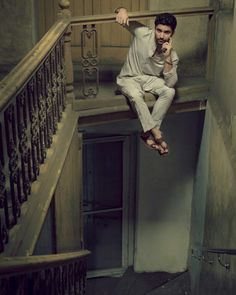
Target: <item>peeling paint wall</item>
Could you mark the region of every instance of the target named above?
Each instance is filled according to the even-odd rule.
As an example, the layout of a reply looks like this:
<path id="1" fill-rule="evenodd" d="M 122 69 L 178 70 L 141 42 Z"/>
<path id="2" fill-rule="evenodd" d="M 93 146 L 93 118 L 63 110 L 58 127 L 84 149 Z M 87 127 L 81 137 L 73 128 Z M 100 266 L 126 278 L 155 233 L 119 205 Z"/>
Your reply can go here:
<path id="1" fill-rule="evenodd" d="M 33 47 L 35 38 L 34 10 L 34 0 L 0 0 L 0 37 L 1 41 L 0 46 L 0 62 L 1 72 L 7 72 L 27 54 L 29 50 Z"/>
<path id="2" fill-rule="evenodd" d="M 193 208 L 195 205 L 195 217 L 192 218 L 192 247 L 196 247 L 219 248 L 235 249 L 236 241 L 235 229 L 236 225 L 236 136 L 236 122 L 235 118 L 236 110 L 236 85 L 235 81 L 236 73 L 236 16 L 236 7 L 232 8 L 234 9 L 221 11 L 217 14 L 216 21 L 217 21 L 214 52 L 215 50 L 214 73 L 213 80 L 207 113 L 210 123 L 205 125 L 205 131 L 208 135 L 208 140 L 202 143 L 204 149 L 209 151 L 209 157 L 202 153 L 199 160 L 203 163 L 207 172 L 202 175 L 199 172 L 196 183 L 203 187 L 200 191 L 195 190 L 195 194 Z M 207 295 L 211 294 L 218 295 L 230 295 L 235 293 L 236 287 L 236 256 L 223 255 L 221 258 L 223 263 L 231 263 L 230 271 L 220 265 L 215 254 L 209 254 L 207 259 L 212 260 L 212 264 L 200 262 L 193 258 L 191 260 L 191 265 L 192 285 L 193 295 Z M 205 214 L 200 210 L 198 200 L 200 199 L 204 208 L 204 196 L 205 198 Z M 197 220 L 197 207 L 199 210 L 199 216 L 202 216 L 204 220 Z M 201 195 L 202 190 L 205 192 L 205 196 Z M 196 231 L 199 235 L 197 240 Z M 223 1 L 224 7 L 227 3 Z"/>
<path id="3" fill-rule="evenodd" d="M 204 117 L 204 112 L 178 114 L 168 116 L 163 123 L 163 130 L 170 147 L 170 153 L 168 157 L 160 157 L 158 153 L 154 153 L 141 144 L 139 158 L 138 187 L 136 239 L 135 246 L 135 263 L 134 267 L 136 271 L 141 272 L 164 271 L 172 273 L 184 271 L 188 268 L 188 255 L 190 235 L 191 219 L 191 208 L 193 193 L 193 187 L 197 162 L 200 141 L 202 134 L 202 125 Z"/>
<path id="4" fill-rule="evenodd" d="M 177 16 L 177 26 L 176 31 L 173 37 L 173 45 L 179 56 L 180 60 L 179 67 L 178 71 L 181 77 L 187 77 L 204 76 L 206 72 L 207 40 L 208 20 L 208 16 Z M 209 0 L 198 0 L 200 1 L 192 0 L 150 0 L 150 10 L 161 11 L 168 11 L 188 8 L 201 7 L 205 7 L 209 5 Z"/>

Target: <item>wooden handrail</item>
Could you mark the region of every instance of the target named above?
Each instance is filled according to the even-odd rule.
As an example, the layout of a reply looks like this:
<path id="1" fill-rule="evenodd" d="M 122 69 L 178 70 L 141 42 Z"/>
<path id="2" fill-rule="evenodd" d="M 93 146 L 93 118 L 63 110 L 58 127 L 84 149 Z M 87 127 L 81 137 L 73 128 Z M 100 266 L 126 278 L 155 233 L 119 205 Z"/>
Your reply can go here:
<path id="1" fill-rule="evenodd" d="M 71 252 L 59 254 L 43 255 L 32 256 L 14 257 L 2 257 L 0 261 L 0 275 L 4 275 L 3 276 L 11 274 L 11 275 L 19 273 L 32 272 L 34 271 L 53 267 L 74 261 L 79 260 L 86 257 L 91 253 L 87 250 L 82 250 L 77 252 Z"/>
<path id="2" fill-rule="evenodd" d="M 95 15 L 81 16 L 75 16 L 70 18 L 71 23 L 73 26 L 78 25 L 88 24 L 107 23 L 115 22 L 116 14 L 112 13 L 112 14 Z M 200 7 L 196 8 L 190 8 L 174 10 L 168 10 L 168 12 L 173 14 L 177 16 L 184 16 L 205 15 L 213 15 L 215 11 L 213 7 Z M 155 17 L 157 13 L 167 12 L 165 11 L 167 10 L 161 10 L 159 11 L 149 11 L 133 12 L 129 12 L 129 19 L 131 20 L 135 20 L 146 19 Z"/>
<path id="3" fill-rule="evenodd" d="M 236 249 L 228 248 L 202 248 L 202 252 L 212 253 L 217 254 L 235 255 L 236 255 Z"/>
<path id="4" fill-rule="evenodd" d="M 0 111 L 2 111 L 9 101 L 9 99 L 17 93 L 24 84 L 28 81 L 31 76 L 36 70 L 42 61 L 46 59 L 51 50 L 58 40 L 65 32 L 70 23 L 69 19 L 61 19 L 56 22 L 38 43 L 34 47 L 16 66 L 0 83 Z"/>

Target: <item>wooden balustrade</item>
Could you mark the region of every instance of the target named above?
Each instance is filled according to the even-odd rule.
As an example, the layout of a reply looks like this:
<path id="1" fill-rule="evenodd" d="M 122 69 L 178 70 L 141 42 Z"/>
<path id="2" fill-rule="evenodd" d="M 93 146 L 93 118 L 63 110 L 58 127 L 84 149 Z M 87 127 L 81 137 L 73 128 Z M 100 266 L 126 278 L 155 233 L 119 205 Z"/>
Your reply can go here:
<path id="1" fill-rule="evenodd" d="M 57 126 L 62 117 L 62 113 L 65 109 L 66 103 L 66 81 L 65 58 L 65 37 L 68 31 L 68 22 L 60 19 L 45 36 L 5 79 L 0 82 L 0 137 L 1 141 L 0 146 L 0 252 L 4 251 L 4 246 L 8 241 L 8 232 L 17 222 L 21 215 L 21 204 L 26 201 L 30 196 L 32 183 L 37 179 L 40 169 L 40 165 L 44 163 L 47 153 L 52 143 L 52 139 L 57 130 Z"/>
<path id="2" fill-rule="evenodd" d="M 0 294 L 10 295 L 10 294 L 33 295 L 46 294 L 44 295 L 71 294 L 76 294 L 81 295 L 85 294 L 86 276 L 86 258 L 89 254 L 89 251 L 84 250 L 82 251 L 59 254 L 23 257 L 6 257 L 1 259 L 0 264 Z"/>

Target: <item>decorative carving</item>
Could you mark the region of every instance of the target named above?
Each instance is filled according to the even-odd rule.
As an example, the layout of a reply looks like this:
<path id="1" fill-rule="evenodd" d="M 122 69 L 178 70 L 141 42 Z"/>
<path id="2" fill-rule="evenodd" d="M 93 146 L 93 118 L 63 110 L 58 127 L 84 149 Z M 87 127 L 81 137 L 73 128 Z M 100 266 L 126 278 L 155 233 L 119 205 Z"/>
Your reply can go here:
<path id="1" fill-rule="evenodd" d="M 83 70 L 82 68 L 83 84 L 83 92 L 84 96 L 89 97 L 94 97 L 98 94 L 99 88 L 99 71 L 97 66 L 98 62 L 98 48 L 97 33 L 95 25 L 92 25 L 90 29 L 87 28 L 87 24 L 83 26 L 83 30 L 81 33 L 81 48 L 82 62 Z"/>
<path id="2" fill-rule="evenodd" d="M 21 155 L 21 189 L 23 190 L 22 194 L 24 197 L 20 200 L 21 202 L 26 201 L 31 190 L 30 187 L 31 172 L 30 167 L 31 167 L 30 148 L 28 143 L 29 141 L 27 135 L 28 131 L 27 129 L 28 121 L 27 102 L 26 103 L 27 98 L 26 95 L 27 93 L 25 88 L 17 97 L 16 99 L 17 111 L 17 123 L 18 131 L 19 147 L 19 151 Z"/>
<path id="3" fill-rule="evenodd" d="M 4 244 L 7 244 L 9 239 L 8 232 L 8 231 L 4 223 L 2 222 L 1 215 L 0 216 L 0 253 L 4 251 Z"/>
<path id="4" fill-rule="evenodd" d="M 60 42 L 56 47 L 56 62 L 57 84 L 57 94 L 58 114 L 58 119 L 59 121 L 62 117 L 62 113 L 65 107 L 65 77 L 63 74 L 65 67 L 64 69 L 64 65 L 63 50 L 64 44 Z"/>
<path id="5" fill-rule="evenodd" d="M 17 223 L 17 220 L 20 215 L 20 208 L 19 203 L 22 199 L 20 183 L 20 172 L 18 164 L 19 159 L 18 154 L 17 147 L 18 143 L 16 133 L 16 118 L 15 114 L 14 105 L 12 104 L 6 109 L 5 113 L 5 118 L 6 140 L 7 145 L 8 163 L 8 167 L 10 175 L 10 179 L 9 180 L 11 200 L 12 201 L 8 200 L 8 202 L 12 202 L 10 206 L 12 215 L 9 216 L 10 220 L 9 222 L 9 226 L 12 226 Z"/>
<path id="6" fill-rule="evenodd" d="M 32 294 L 40 294 L 41 289 L 42 291 L 41 286 L 41 280 L 42 282 L 41 276 L 41 272 L 39 271 L 32 274 L 32 291 L 31 289 Z"/>
<path id="7" fill-rule="evenodd" d="M 64 112 L 66 104 L 66 78 L 65 71 L 66 73 L 65 60 L 65 55 L 64 57 L 65 49 L 65 39 L 63 36 L 60 41 L 60 58 L 61 64 L 60 62 L 61 72 L 61 77 L 62 95 L 62 109 Z"/>
<path id="8" fill-rule="evenodd" d="M 3 141 L 2 130 L 2 126 L 0 123 L 0 225 L 1 236 L 0 239 L 0 244 L 3 245 L 8 242 L 8 234 L 6 228 L 7 227 L 8 228 L 10 223 L 7 197 L 6 182 L 6 176 L 4 172 L 5 161 L 4 160 L 4 152 Z M 0 252 L 3 251 L 4 247 L 0 245 Z M 1 220 L 2 217 L 2 222 Z"/>
<path id="9" fill-rule="evenodd" d="M 59 262 L 57 266 L 53 266 L 50 268 L 38 270 L 33 271 L 29 269 L 24 272 L 18 273 L 12 273 L 10 278 L 6 277 L 0 278 L 0 295 L 9 294 L 43 294 L 47 295 L 56 294 L 74 294 L 85 295 L 85 284 L 84 284 L 86 277 L 86 262 L 83 257 L 82 260 L 79 260 L 65 264 L 65 260 L 61 266 Z"/>
<path id="10" fill-rule="evenodd" d="M 50 62 L 50 58 L 49 56 L 45 62 L 45 87 L 46 87 L 45 91 L 46 95 L 46 114 L 47 120 L 46 118 L 47 130 L 47 140 L 46 145 L 48 149 L 51 146 L 53 134 L 53 118 L 52 99 L 52 79 Z"/>
<path id="11" fill-rule="evenodd" d="M 67 17 L 71 16 L 70 5 L 70 1 L 66 0 L 59 0 L 59 11 L 58 16 L 61 17 Z"/>
<path id="12" fill-rule="evenodd" d="M 62 9 L 68 9 L 70 6 L 70 1 L 66 0 L 59 0 L 59 7 Z"/>
<path id="13" fill-rule="evenodd" d="M 31 125 L 30 126 L 31 148 L 32 166 L 32 170 L 31 181 L 35 181 L 36 180 L 39 173 L 40 154 L 39 129 L 38 107 L 37 99 L 36 84 L 36 80 L 34 76 L 27 85 L 28 89 L 28 95 L 29 113 L 29 117 Z"/>
<path id="14" fill-rule="evenodd" d="M 2 132 L 2 128 L 0 123 L 0 208 L 4 208 L 4 207 L 6 196 L 5 192 L 6 188 L 6 177 L 3 171 L 4 163 L 3 147 Z"/>
<path id="15" fill-rule="evenodd" d="M 45 86 L 44 69 L 42 65 L 41 67 L 38 71 L 36 76 L 37 82 L 37 87 L 38 107 L 39 127 L 39 132 L 40 150 L 40 163 L 44 163 L 46 156 L 46 107 L 45 90 Z"/>
<path id="16" fill-rule="evenodd" d="M 53 279 L 55 286 L 55 294 L 63 294 L 62 291 L 62 272 L 60 267 L 56 267 L 55 269 L 54 267 L 53 273 L 54 271 L 53 275 Z"/>
<path id="17" fill-rule="evenodd" d="M 43 279 L 44 285 L 44 290 L 46 291 L 46 295 L 56 294 L 55 292 L 54 294 L 54 289 L 53 274 L 53 270 L 51 269 L 46 269 L 44 272 L 44 281 Z"/>
<path id="18" fill-rule="evenodd" d="M 71 102 L 75 99 L 74 92 L 73 79 L 74 81 L 73 72 L 73 68 L 71 52 L 71 36 L 72 30 L 71 26 L 69 26 L 64 36 L 64 53 L 65 65 L 66 85 L 66 95 L 67 101 Z"/>

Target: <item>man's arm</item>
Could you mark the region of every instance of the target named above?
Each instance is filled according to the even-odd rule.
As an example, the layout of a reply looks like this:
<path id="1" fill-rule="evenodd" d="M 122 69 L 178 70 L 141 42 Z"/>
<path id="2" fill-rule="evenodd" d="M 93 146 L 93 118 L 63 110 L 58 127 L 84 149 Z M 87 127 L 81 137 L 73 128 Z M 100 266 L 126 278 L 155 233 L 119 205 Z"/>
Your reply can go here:
<path id="1" fill-rule="evenodd" d="M 172 66 L 170 70 L 169 68 L 167 72 L 164 68 L 163 74 L 166 86 L 171 87 L 169 88 L 173 88 L 177 82 L 178 80 L 177 70 L 177 66 L 178 60 L 174 61 Z"/>
<path id="2" fill-rule="evenodd" d="M 129 18 L 127 9 L 124 7 L 117 7 L 114 12 L 117 13 L 116 20 L 116 22 L 123 26 L 124 27 L 128 30 L 133 34 L 135 34 L 135 29 L 136 29 L 140 27 L 144 27 L 144 25 L 136 21 L 129 21 Z"/>

